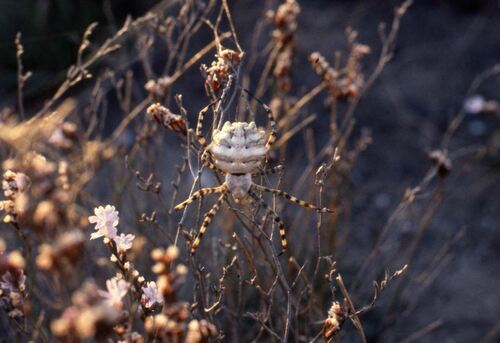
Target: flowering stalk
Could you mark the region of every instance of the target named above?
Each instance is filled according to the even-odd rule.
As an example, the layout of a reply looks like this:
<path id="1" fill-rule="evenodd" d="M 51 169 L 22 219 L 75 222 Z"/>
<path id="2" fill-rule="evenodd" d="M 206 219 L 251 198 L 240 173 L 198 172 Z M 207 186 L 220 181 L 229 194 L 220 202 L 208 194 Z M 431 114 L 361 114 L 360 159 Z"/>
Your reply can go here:
<path id="1" fill-rule="evenodd" d="M 162 302 L 162 299 L 157 296 L 156 284 L 153 282 L 147 282 L 134 267 L 132 263 L 127 258 L 127 253 L 132 247 L 135 236 L 131 234 L 122 234 L 118 235 L 119 213 L 114 206 L 108 205 L 104 207 L 100 206 L 94 209 L 95 215 L 89 217 L 89 222 L 95 224 L 95 232 L 91 234 L 91 240 L 103 237 L 103 241 L 111 253 L 110 259 L 120 271 L 123 276 L 124 282 L 127 282 L 127 288 L 132 285 L 134 299 L 141 307 L 144 318 L 153 312 L 153 304 Z M 112 294 L 117 294 L 122 295 L 123 292 L 114 292 L 108 291 L 107 293 L 103 293 L 116 300 L 121 297 L 113 297 Z M 114 281 L 108 280 L 108 289 L 111 287 L 116 290 L 118 286 Z M 121 283 L 121 290 L 124 290 L 125 284 Z"/>

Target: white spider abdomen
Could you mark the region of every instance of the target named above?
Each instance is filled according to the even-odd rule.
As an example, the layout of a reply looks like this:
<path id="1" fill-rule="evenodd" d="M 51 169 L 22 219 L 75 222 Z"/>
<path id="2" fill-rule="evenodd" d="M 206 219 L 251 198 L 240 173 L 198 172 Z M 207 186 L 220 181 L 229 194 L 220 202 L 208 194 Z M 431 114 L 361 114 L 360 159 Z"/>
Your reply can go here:
<path id="1" fill-rule="evenodd" d="M 226 174 L 225 181 L 227 188 L 237 202 L 241 200 L 247 196 L 250 189 L 252 185 L 252 181 L 251 174 L 235 175 L 230 174 Z"/>
<path id="2" fill-rule="evenodd" d="M 225 172 L 235 174 L 253 173 L 259 170 L 267 152 L 265 144 L 265 139 L 266 135 L 265 131 L 257 128 L 254 122 L 225 122 L 221 130 L 214 130 L 212 143 L 209 148 L 215 159 L 216 166 Z"/>

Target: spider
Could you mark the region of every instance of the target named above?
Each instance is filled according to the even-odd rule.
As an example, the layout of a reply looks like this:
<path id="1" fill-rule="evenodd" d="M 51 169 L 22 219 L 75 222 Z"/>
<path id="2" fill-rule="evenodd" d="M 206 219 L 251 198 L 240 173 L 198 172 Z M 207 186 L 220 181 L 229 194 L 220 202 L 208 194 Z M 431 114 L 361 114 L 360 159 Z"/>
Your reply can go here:
<path id="1" fill-rule="evenodd" d="M 282 166 L 278 166 L 266 170 L 262 170 L 267 154 L 277 137 L 276 123 L 271 110 L 267 105 L 259 101 L 266 111 L 271 127 L 271 131 L 267 138 L 265 130 L 257 128 L 255 122 L 234 122 L 226 121 L 220 130 L 216 129 L 213 132 L 213 140 L 209 145 L 202 132 L 204 118 L 211 105 L 205 107 L 199 112 L 196 130 L 197 139 L 203 149 L 202 160 L 208 167 L 225 175 L 225 180 L 222 185 L 212 188 L 202 188 L 186 200 L 176 206 L 174 210 L 181 210 L 198 199 L 211 194 L 220 193 L 219 197 L 210 210 L 205 214 L 202 225 L 191 247 L 191 254 L 195 253 L 203 235 L 225 199 L 230 194 L 237 204 L 248 196 L 261 205 L 273 218 L 278 225 L 282 249 L 282 254 L 287 248 L 285 225 L 278 215 L 262 198 L 257 195 L 256 191 L 268 192 L 285 198 L 290 201 L 322 213 L 334 211 L 324 208 L 320 208 L 297 198 L 281 190 L 259 185 L 253 182 L 252 175 L 269 175 L 281 170 Z M 207 155 L 214 162 L 209 161 Z"/>

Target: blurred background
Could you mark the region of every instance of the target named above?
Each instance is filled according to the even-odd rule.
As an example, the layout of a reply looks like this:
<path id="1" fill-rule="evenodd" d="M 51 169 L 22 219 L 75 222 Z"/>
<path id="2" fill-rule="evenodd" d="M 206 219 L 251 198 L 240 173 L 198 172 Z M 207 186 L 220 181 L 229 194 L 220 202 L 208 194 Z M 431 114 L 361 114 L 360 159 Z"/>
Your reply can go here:
<path id="1" fill-rule="evenodd" d="M 400 201 L 406 188 L 415 186 L 430 166 L 427 153 L 438 145 L 451 119 L 464 105 L 467 99 L 467 91 L 476 76 L 500 61 L 500 0 L 450 0 L 446 1 L 416 0 L 402 21 L 394 57 L 358 108 L 356 116 L 358 130 L 369 128 L 374 141 L 361 156 L 351 175 L 352 194 L 351 249 L 346 249 L 344 259 L 357 266 L 367 255 L 383 224 Z M 456 156 L 472 154 L 463 164 L 454 164 L 439 208 L 423 238 L 423 247 L 411 268 L 417 269 L 434 261 L 440 248 L 451 244 L 443 258 L 438 275 L 419 279 L 418 274 L 412 276 L 409 281 L 422 288 L 419 294 L 408 295 L 408 301 L 413 308 L 412 315 L 402 318 L 394 337 L 382 338 L 366 327 L 372 341 L 392 342 L 433 322 L 438 326 L 430 334 L 416 340 L 420 342 L 490 342 L 500 339 L 500 189 L 500 117 L 468 113 L 450 146 Z M 24 90 L 28 110 L 50 96 L 65 76 L 65 69 L 73 63 L 84 30 L 92 22 L 97 21 L 96 41 L 101 41 L 118 29 L 128 14 L 138 17 L 158 4 L 156 0 L 0 0 L 0 107 L 15 106 L 16 84 L 15 34 L 21 31 L 25 54 L 23 59 L 25 69 L 34 72 Z M 297 42 L 296 65 L 308 66 L 294 70 L 295 86 L 298 92 L 314 87 L 318 82 L 317 76 L 311 72 L 308 57 L 311 52 L 319 51 L 330 59 L 335 50 L 345 47 L 345 28 L 349 26 L 359 31 L 358 41 L 373 48 L 365 63 L 372 66 L 378 57 L 380 41 L 377 29 L 380 22 L 390 22 L 394 7 L 400 1 L 384 0 L 307 0 L 299 1 L 301 8 Z M 238 34 L 244 50 L 250 46 L 255 23 L 268 8 L 275 8 L 278 2 L 246 0 L 231 3 Z M 203 89 L 198 70 L 191 73 L 198 86 L 183 88 L 191 100 L 188 106 L 195 114 L 203 105 Z M 484 83 L 477 93 L 486 100 L 500 100 L 500 83 L 497 77 Z M 319 114 L 319 119 L 312 125 L 319 140 L 327 138 L 328 132 L 321 117 L 323 105 L 319 100 L 311 104 L 310 111 Z M 401 244 L 418 228 L 402 225 L 395 230 Z M 289 148 L 289 161 L 300 169 L 303 153 Z M 474 153 L 477 146 L 487 147 L 488 153 L 477 157 Z M 366 322 L 377 321 L 377 312 L 373 311 Z M 255 67 L 262 69 L 265 61 Z"/>

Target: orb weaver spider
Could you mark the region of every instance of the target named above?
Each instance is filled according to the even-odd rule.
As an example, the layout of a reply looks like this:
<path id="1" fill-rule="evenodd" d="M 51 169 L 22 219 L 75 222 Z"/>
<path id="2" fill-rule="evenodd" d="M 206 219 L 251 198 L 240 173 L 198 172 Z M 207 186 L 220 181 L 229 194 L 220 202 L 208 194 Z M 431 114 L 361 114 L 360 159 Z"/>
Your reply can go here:
<path id="1" fill-rule="evenodd" d="M 223 184 L 217 187 L 200 189 L 185 201 L 175 206 L 174 210 L 181 210 L 196 200 L 211 194 L 220 194 L 219 198 L 205 215 L 199 231 L 191 247 L 191 254 L 194 254 L 207 228 L 218 211 L 222 203 L 229 194 L 237 203 L 248 196 L 262 206 L 274 219 L 278 226 L 281 240 L 282 252 L 286 251 L 287 245 L 285 225 L 278 215 L 262 198 L 257 195 L 256 191 L 268 192 L 286 199 L 299 205 L 316 211 L 320 213 L 334 212 L 326 208 L 321 208 L 297 198 L 284 191 L 259 185 L 253 182 L 252 175 L 269 175 L 281 170 L 281 166 L 276 167 L 265 170 L 261 169 L 266 159 L 267 154 L 277 137 L 276 129 L 277 125 L 271 110 L 267 105 L 256 99 L 265 108 L 271 127 L 271 131 L 267 139 L 265 130 L 259 129 L 254 122 L 226 121 L 221 129 L 214 129 L 212 142 L 208 144 L 202 132 L 204 118 L 211 105 L 206 106 L 199 112 L 196 130 L 197 139 L 203 149 L 202 160 L 208 167 L 225 175 L 225 180 Z M 213 162 L 208 159 L 207 154 Z"/>

